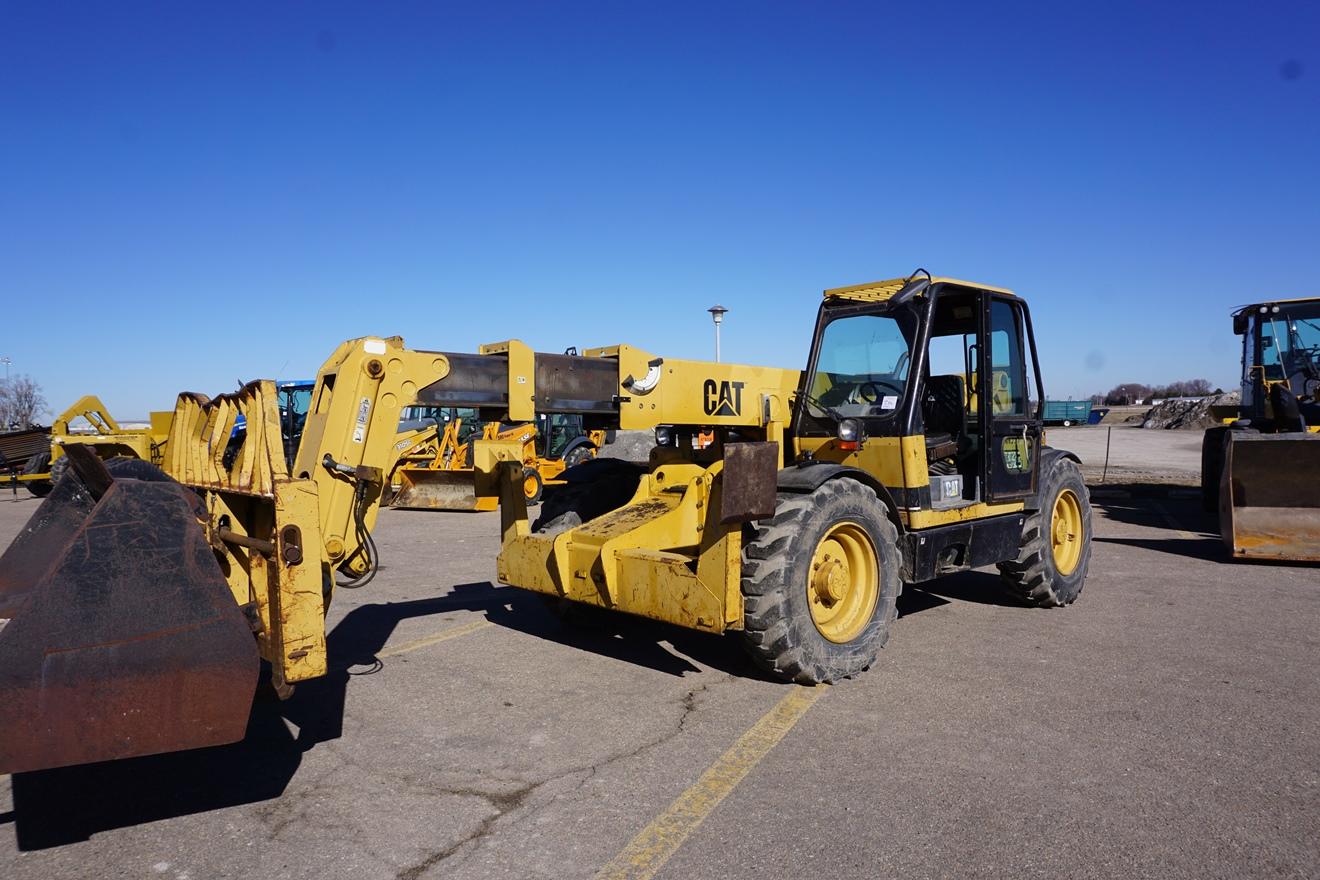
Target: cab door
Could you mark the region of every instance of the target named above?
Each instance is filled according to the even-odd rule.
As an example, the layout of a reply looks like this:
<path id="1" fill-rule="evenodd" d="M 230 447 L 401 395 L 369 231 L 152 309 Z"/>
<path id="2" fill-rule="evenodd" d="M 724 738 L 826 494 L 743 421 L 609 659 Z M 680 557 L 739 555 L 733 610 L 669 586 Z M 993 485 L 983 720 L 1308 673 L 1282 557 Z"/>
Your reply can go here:
<path id="1" fill-rule="evenodd" d="M 988 293 L 983 296 L 981 339 L 977 377 L 980 427 L 984 438 L 982 471 L 986 487 L 985 497 L 987 501 L 999 502 L 1023 499 L 1035 491 L 1038 483 L 1042 426 L 1029 402 L 1023 308 L 1019 301 Z"/>

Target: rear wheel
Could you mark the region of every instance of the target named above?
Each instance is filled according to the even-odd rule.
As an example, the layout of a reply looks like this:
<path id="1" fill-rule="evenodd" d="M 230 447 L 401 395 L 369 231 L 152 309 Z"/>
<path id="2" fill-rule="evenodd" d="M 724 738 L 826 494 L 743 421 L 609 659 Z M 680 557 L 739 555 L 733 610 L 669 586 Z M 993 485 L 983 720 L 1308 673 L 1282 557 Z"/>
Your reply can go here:
<path id="1" fill-rule="evenodd" d="M 540 502 L 544 486 L 543 481 L 538 471 L 530 467 L 525 467 L 523 474 L 523 486 L 527 504 L 534 505 Z"/>
<path id="2" fill-rule="evenodd" d="M 63 455 L 54 461 L 50 468 L 50 483 L 52 487 L 60 482 L 64 475 L 69 469 L 70 462 L 67 455 Z"/>
<path id="3" fill-rule="evenodd" d="M 566 468 L 571 468 L 591 460 L 595 457 L 595 450 L 591 445 L 583 444 L 572 449 L 564 456 L 563 460 Z"/>
<path id="4" fill-rule="evenodd" d="M 1018 556 L 1013 560 L 998 564 L 1002 579 L 1011 594 L 1030 605 L 1049 607 L 1068 605 L 1077 598 L 1085 582 L 1091 550 L 1092 523 L 1089 495 L 1078 466 L 1070 459 L 1058 458 L 1043 479 L 1039 510 L 1030 512 L 1025 520 Z"/>
<path id="5" fill-rule="evenodd" d="M 869 668 L 888 639 L 901 587 L 897 532 L 873 489 L 852 479 L 834 479 L 808 494 L 781 493 L 774 518 L 756 525 L 743 553 L 744 632 L 747 649 L 757 664 L 776 675 L 803 684 L 828 683 L 857 674 Z"/>
<path id="6" fill-rule="evenodd" d="M 44 473 L 50 470 L 50 453 L 46 451 L 33 456 L 26 464 L 22 472 L 26 476 Z M 33 496 L 43 498 L 49 494 L 53 488 L 53 482 L 49 480 L 27 481 L 24 485 Z"/>

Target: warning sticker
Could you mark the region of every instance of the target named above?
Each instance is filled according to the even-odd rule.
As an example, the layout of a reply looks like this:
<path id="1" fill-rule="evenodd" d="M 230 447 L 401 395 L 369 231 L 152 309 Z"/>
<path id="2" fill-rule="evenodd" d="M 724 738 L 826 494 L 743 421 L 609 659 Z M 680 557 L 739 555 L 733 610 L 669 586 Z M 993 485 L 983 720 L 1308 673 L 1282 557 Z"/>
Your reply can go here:
<path id="1" fill-rule="evenodd" d="M 891 395 L 884 395 L 880 405 L 882 410 L 892 410 L 896 408 L 898 400 L 897 396 Z"/>
<path id="2" fill-rule="evenodd" d="M 354 443 L 359 444 L 364 442 L 366 430 L 371 404 L 370 399 L 364 396 L 360 403 L 352 439 Z"/>

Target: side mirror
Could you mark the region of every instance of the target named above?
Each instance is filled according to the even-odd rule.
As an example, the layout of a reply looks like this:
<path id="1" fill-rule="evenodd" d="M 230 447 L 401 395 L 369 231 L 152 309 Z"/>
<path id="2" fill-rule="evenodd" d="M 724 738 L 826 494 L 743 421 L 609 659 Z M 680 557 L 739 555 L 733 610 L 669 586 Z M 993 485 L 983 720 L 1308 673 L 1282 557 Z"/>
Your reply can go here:
<path id="1" fill-rule="evenodd" d="M 898 292 L 891 298 L 890 303 L 896 305 L 906 302 L 929 288 L 932 282 L 930 274 L 923 269 L 917 269 Z M 925 273 L 925 277 L 918 277 L 920 273 Z"/>

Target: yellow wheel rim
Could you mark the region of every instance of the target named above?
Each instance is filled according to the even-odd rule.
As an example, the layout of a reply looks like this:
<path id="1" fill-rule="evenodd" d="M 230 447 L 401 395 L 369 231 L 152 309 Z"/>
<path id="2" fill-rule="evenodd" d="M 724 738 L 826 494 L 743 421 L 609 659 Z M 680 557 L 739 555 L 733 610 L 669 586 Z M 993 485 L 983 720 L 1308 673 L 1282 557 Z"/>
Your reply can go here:
<path id="1" fill-rule="evenodd" d="M 1064 489 L 1056 498 L 1051 518 L 1050 534 L 1051 548 L 1056 570 L 1062 575 L 1067 576 L 1074 572 L 1080 560 L 1084 541 L 1082 511 L 1080 501 L 1075 493 L 1069 489 Z"/>
<path id="2" fill-rule="evenodd" d="M 535 474 L 526 474 L 524 480 L 524 490 L 526 498 L 530 499 L 534 497 L 538 490 L 538 480 Z"/>
<path id="3" fill-rule="evenodd" d="M 872 619 L 879 597 L 879 572 L 876 552 L 870 537 L 862 527 L 849 521 L 835 525 L 822 537 L 813 554 L 807 580 L 806 589 L 813 622 L 820 634 L 831 642 L 846 643 L 857 637 Z"/>

